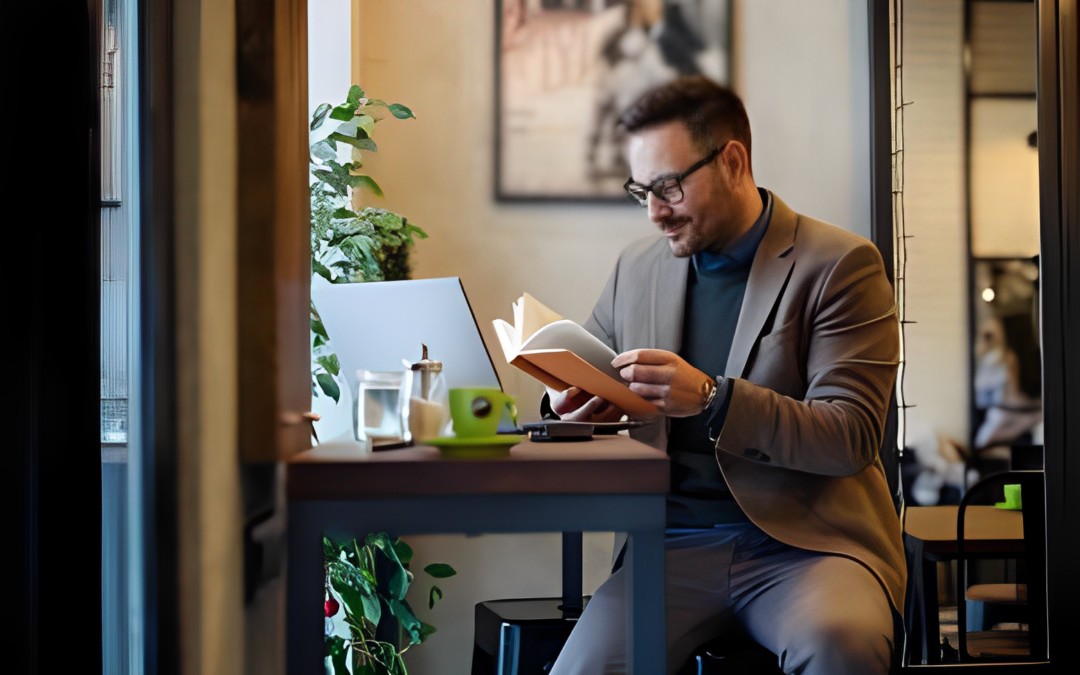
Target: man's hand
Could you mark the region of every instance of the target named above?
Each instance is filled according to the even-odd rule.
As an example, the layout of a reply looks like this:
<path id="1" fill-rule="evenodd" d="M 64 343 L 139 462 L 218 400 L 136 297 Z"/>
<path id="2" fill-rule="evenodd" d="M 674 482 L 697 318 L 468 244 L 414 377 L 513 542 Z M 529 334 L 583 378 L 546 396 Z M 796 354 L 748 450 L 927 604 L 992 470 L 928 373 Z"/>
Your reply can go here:
<path id="1" fill-rule="evenodd" d="M 653 349 L 638 349 L 619 354 L 612 362 L 612 366 L 619 369 L 621 375 L 629 384 L 629 389 L 655 405 L 665 415 L 672 417 L 688 417 L 702 412 L 704 404 L 703 385 L 713 379 L 689 364 L 676 354 L 668 351 Z"/>
<path id="2" fill-rule="evenodd" d="M 562 393 L 550 388 L 548 390 L 551 408 L 562 420 L 584 422 L 615 422 L 620 420 L 624 414 L 622 410 L 610 403 L 598 397 L 592 395 L 576 387 L 571 387 Z"/>

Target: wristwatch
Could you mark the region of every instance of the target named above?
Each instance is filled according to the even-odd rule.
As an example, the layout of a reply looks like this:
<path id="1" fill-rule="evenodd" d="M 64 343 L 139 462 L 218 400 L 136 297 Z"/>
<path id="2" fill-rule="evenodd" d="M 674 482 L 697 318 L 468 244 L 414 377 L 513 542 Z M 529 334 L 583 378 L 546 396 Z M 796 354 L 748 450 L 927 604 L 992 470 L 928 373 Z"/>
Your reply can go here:
<path id="1" fill-rule="evenodd" d="M 715 378 L 709 377 L 702 383 L 701 390 L 702 408 L 701 412 L 706 412 L 713 403 L 717 395 L 718 387 Z"/>

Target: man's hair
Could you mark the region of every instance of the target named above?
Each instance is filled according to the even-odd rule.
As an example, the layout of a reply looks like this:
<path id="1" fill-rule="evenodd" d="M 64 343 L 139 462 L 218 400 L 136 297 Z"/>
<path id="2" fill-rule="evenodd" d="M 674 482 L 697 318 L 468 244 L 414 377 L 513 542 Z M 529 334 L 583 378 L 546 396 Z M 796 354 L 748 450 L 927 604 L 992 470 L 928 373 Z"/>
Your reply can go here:
<path id="1" fill-rule="evenodd" d="M 643 129 L 674 121 L 681 121 L 686 126 L 694 143 L 703 151 L 710 151 L 728 140 L 737 140 L 745 146 L 749 158 L 751 147 L 751 134 L 749 120 L 741 99 L 729 89 L 703 76 L 684 76 L 650 90 L 641 96 L 621 114 L 618 125 L 627 132 L 633 133 Z"/>

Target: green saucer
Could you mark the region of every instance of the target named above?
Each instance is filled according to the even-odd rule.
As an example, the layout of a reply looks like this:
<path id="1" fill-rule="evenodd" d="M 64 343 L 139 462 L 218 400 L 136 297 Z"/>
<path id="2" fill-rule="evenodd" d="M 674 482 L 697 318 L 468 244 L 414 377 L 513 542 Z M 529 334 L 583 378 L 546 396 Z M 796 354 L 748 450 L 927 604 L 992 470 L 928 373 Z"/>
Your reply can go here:
<path id="1" fill-rule="evenodd" d="M 503 435 L 476 437 L 443 437 L 424 440 L 423 444 L 437 447 L 443 456 L 452 457 L 466 457 L 470 458 L 508 455 L 509 449 L 525 440 L 521 435 Z"/>

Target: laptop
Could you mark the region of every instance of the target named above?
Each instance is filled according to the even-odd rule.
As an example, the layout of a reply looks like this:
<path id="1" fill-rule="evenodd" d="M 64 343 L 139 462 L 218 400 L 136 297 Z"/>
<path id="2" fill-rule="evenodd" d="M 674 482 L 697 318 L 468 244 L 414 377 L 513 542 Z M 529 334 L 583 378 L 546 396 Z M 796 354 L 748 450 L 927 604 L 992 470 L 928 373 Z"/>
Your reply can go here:
<path id="1" fill-rule="evenodd" d="M 330 340 L 330 349 L 337 354 L 341 370 L 348 383 L 352 402 L 358 398 L 358 371 L 404 372 L 404 362 L 416 363 L 422 358 L 422 345 L 427 345 L 429 358 L 443 362 L 442 378 L 448 388 L 477 387 L 503 388 L 481 335 L 460 278 L 446 278 L 342 284 L 330 284 L 321 280 L 313 281 L 311 296 Z"/>

